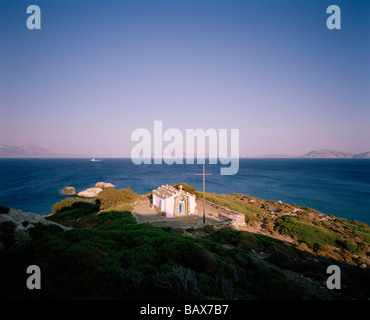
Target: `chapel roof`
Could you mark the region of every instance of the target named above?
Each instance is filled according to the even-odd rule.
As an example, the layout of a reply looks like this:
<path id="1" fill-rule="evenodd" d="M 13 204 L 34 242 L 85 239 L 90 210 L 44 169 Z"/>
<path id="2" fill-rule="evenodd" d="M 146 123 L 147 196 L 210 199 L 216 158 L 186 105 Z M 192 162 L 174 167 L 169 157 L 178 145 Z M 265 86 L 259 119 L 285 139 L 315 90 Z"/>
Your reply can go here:
<path id="1" fill-rule="evenodd" d="M 160 197 L 165 199 L 179 194 L 185 194 L 191 196 L 191 194 L 183 190 L 181 185 L 179 190 L 169 185 L 161 185 L 163 186 L 156 188 L 158 189 L 153 190 L 153 194 L 155 194 Z"/>

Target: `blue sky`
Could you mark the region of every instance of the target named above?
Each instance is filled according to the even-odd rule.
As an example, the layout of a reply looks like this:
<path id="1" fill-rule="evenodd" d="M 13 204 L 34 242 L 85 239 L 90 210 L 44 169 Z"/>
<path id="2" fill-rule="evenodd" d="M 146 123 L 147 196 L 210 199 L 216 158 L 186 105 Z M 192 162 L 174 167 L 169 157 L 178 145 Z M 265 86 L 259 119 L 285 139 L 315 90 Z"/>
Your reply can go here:
<path id="1" fill-rule="evenodd" d="M 370 151 L 370 2 L 365 0 L 353 1 L 326 1 L 322 0 L 300 1 L 175 0 L 99 1 L 28 1 L 0 0 L 0 143 L 13 143 L 28 140 L 55 152 L 96 156 L 129 156 L 134 144 L 130 140 L 131 132 L 139 127 L 153 131 L 153 120 L 162 120 L 164 129 L 177 128 L 183 131 L 188 128 L 240 129 L 240 154 L 247 156 L 276 153 L 299 154 L 322 148 L 330 148 L 357 153 Z M 28 30 L 26 26 L 26 9 L 33 3 L 41 8 L 41 30 Z M 326 7 L 336 3 L 341 9 L 342 30 L 328 30 Z"/>

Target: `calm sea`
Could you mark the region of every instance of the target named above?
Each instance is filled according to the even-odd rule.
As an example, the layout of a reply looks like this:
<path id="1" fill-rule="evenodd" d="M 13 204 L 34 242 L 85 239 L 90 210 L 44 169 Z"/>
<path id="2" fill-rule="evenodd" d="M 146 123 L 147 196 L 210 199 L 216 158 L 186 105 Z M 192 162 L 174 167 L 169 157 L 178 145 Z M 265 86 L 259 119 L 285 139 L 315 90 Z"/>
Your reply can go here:
<path id="1" fill-rule="evenodd" d="M 241 159 L 239 172 L 232 176 L 221 176 L 219 165 L 206 165 L 206 170 L 213 175 L 206 177 L 206 191 L 220 193 L 241 193 L 260 198 L 311 207 L 322 212 L 353 220 L 357 220 L 370 224 L 370 159 Z M 0 159 L 0 204 L 10 207 L 42 214 L 49 214 L 54 203 L 65 198 L 62 189 L 66 186 L 74 186 L 78 192 L 93 186 L 100 181 L 113 183 L 117 188 L 129 188 L 140 194 L 146 193 L 163 184 L 174 184 L 180 182 L 187 182 L 202 191 L 202 177 L 194 174 L 202 172 L 202 165 L 134 165 L 130 159 L 104 159 L 100 162 L 92 162 L 88 159 Z"/>

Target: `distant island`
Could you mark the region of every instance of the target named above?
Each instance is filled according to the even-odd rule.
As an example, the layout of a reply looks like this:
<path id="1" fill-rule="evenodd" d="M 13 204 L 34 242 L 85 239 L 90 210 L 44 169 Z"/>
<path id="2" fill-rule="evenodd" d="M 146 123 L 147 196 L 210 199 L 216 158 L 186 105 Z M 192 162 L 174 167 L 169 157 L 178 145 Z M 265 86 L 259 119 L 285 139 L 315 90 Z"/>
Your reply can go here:
<path id="1" fill-rule="evenodd" d="M 57 158 L 78 157 L 82 155 L 62 154 L 56 153 L 28 141 L 24 141 L 26 142 L 22 142 L 14 144 L 0 144 L 0 158 Z"/>
<path id="2" fill-rule="evenodd" d="M 253 156 L 247 156 L 244 158 L 350 158 L 355 159 L 366 158 L 370 158 L 370 151 L 362 153 L 355 154 L 336 150 L 328 149 L 322 149 L 318 150 L 314 150 L 302 155 L 296 155 L 276 154 L 272 154 Z"/>
<path id="3" fill-rule="evenodd" d="M 89 156 L 84 155 L 62 154 L 56 153 L 35 144 L 30 141 L 13 144 L 0 144 L 0 158 L 72 158 L 76 157 L 89 158 Z M 336 150 L 328 149 L 322 149 L 318 150 L 314 150 L 302 155 L 273 154 L 260 155 L 254 156 L 242 156 L 239 158 L 350 158 L 355 159 L 366 158 L 370 158 L 370 151 L 356 154 Z M 206 153 L 205 157 L 208 158 L 208 153 Z"/>
<path id="4" fill-rule="evenodd" d="M 46 149 L 27 141 L 15 144 L 1 144 L 0 147 L 0 157 L 6 158 L 9 157 L 52 157 L 56 156 L 56 154 Z"/>

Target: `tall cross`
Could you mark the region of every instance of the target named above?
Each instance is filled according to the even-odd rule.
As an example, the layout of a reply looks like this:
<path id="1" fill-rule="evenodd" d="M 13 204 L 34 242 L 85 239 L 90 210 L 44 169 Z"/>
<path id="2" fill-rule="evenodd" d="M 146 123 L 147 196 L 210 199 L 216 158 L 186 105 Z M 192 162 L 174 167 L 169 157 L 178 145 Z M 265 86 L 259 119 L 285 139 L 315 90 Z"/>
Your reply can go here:
<path id="1" fill-rule="evenodd" d="M 213 175 L 211 174 L 206 174 L 205 171 L 205 165 L 203 165 L 203 173 L 201 174 L 195 174 L 198 175 L 202 175 L 203 177 L 203 224 L 205 224 L 205 176 L 208 175 Z"/>

